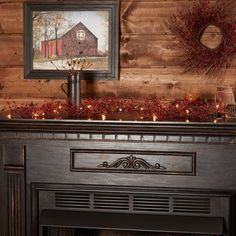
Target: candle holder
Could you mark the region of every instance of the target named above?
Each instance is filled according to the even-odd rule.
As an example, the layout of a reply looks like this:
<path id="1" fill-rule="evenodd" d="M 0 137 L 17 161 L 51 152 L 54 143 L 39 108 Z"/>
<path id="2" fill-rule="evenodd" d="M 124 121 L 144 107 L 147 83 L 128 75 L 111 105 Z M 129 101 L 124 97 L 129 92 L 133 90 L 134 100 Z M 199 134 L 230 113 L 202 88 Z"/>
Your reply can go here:
<path id="1" fill-rule="evenodd" d="M 68 100 L 71 104 L 75 104 L 78 107 L 80 107 L 81 103 L 81 74 L 79 73 L 75 73 L 73 74 L 69 74 L 67 78 L 67 83 L 63 83 L 61 86 L 62 91 L 67 95 Z M 67 87 L 67 89 L 64 88 L 64 85 L 68 86 Z"/>

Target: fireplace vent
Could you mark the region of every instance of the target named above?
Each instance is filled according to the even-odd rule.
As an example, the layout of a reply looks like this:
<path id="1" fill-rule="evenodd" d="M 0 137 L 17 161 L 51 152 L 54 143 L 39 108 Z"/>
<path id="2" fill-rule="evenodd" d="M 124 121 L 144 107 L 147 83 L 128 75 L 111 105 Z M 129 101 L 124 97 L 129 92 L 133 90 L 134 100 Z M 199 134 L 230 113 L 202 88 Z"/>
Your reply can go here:
<path id="1" fill-rule="evenodd" d="M 94 196 L 94 209 L 111 210 L 129 210 L 130 201 L 129 200 L 129 196 L 124 194 L 118 194 L 100 193 L 102 194 L 95 193 Z"/>
<path id="2" fill-rule="evenodd" d="M 64 208 L 99 211 L 107 211 L 120 212 L 118 211 L 130 212 L 157 213 L 167 213 L 197 215 L 211 215 L 211 198 L 194 196 L 182 196 L 150 194 L 130 193 L 120 193 L 98 192 L 76 192 L 64 191 L 57 192 L 56 190 L 55 195 L 55 207 L 60 208 Z"/>
<path id="3" fill-rule="evenodd" d="M 194 214 L 210 214 L 210 199 L 208 198 L 201 198 L 187 197 L 184 196 L 180 197 L 174 197 L 173 200 L 173 212 L 176 213 L 182 213 L 187 214 L 185 213 Z"/>
<path id="4" fill-rule="evenodd" d="M 70 208 L 89 209 L 90 209 L 90 195 L 89 193 L 81 192 L 68 192 L 64 191 L 66 192 L 55 192 L 55 207 Z"/>
<path id="5" fill-rule="evenodd" d="M 135 195 L 137 196 L 133 196 L 133 210 L 136 211 L 155 212 L 169 212 L 170 210 L 170 201 L 168 196 L 161 196 L 157 195 L 151 196 L 147 195 L 143 196 Z"/>

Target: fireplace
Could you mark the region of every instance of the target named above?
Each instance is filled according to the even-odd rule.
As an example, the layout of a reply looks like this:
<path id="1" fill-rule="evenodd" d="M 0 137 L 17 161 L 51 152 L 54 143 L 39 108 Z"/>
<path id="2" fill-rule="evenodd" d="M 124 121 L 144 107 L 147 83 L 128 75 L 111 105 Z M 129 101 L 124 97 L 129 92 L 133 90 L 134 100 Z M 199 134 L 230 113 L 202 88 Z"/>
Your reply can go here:
<path id="1" fill-rule="evenodd" d="M 72 233 L 76 235 L 109 235 L 108 231 L 116 235 L 166 235 L 160 232 L 165 232 L 169 235 L 183 235 L 192 233 L 196 235 L 223 235 L 228 218 L 228 214 L 227 210 L 230 206 L 230 194 L 219 192 L 214 193 L 206 191 L 190 191 L 178 189 L 166 189 L 139 187 L 123 186 L 106 186 L 55 184 L 32 183 L 31 187 L 32 199 L 33 203 L 32 214 L 34 218 L 34 233 L 39 232 L 40 236 L 55 235 L 51 232 L 57 232 L 56 235 L 66 227 Z M 79 229 L 88 229 L 81 232 Z"/>
<path id="2" fill-rule="evenodd" d="M 24 124 L 12 126 L 12 121 L 1 129 L 15 129 L 15 132 L 5 130 L 2 139 L 0 155 L 3 161 L 0 167 L 4 167 L 4 196 L 0 195 L 4 201 L 1 207 L 8 216 L 1 223 L 6 225 L 3 236 L 75 236 L 79 235 L 112 236 L 185 236 L 190 235 L 205 236 L 209 235 L 224 236 L 235 236 L 235 178 L 235 154 L 236 134 L 231 125 L 219 125 L 195 124 L 185 125 L 167 124 L 131 123 L 83 122 L 79 123 L 55 121 L 47 123 L 40 121 Z"/>

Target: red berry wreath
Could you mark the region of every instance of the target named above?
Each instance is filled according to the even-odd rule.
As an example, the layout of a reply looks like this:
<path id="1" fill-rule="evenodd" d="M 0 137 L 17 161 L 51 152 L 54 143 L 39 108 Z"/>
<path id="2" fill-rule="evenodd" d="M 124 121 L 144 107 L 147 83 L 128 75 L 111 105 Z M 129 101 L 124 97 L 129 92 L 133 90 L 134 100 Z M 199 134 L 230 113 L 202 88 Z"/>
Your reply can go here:
<path id="1" fill-rule="evenodd" d="M 218 75 L 228 66 L 229 66 L 236 52 L 236 20 L 235 16 L 236 12 L 235 0 L 218 0 L 213 4 L 206 0 L 195 0 L 191 6 L 183 7 L 177 14 L 170 17 L 167 23 L 167 25 L 170 30 L 176 37 L 183 54 L 183 59 L 180 64 L 185 68 L 185 72 L 190 71 L 198 74 L 202 73 L 210 75 Z M 208 47 L 201 42 L 201 39 L 205 31 L 210 26 L 214 26 L 219 29 L 222 37 L 218 46 L 214 48 Z"/>

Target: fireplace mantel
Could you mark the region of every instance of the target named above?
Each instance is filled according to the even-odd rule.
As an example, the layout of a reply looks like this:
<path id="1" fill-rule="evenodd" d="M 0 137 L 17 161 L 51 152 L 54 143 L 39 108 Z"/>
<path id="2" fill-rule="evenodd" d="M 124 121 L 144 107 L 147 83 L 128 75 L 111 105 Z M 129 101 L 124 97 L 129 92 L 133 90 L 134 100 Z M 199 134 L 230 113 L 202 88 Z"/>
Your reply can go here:
<path id="1" fill-rule="evenodd" d="M 61 210 L 67 217 L 68 225 L 75 227 L 68 219 L 70 215 L 97 214 L 105 213 L 114 215 L 123 213 L 126 218 L 130 215 L 148 217 L 156 217 L 160 220 L 166 217 L 179 222 L 177 229 L 173 224 L 168 228 L 168 224 L 155 225 L 156 232 L 163 230 L 166 232 L 195 233 L 194 228 L 201 227 L 206 234 L 229 236 L 235 236 L 235 224 L 236 160 L 236 123 L 197 123 L 118 121 L 39 120 L 0 120 L 0 186 L 3 190 L 0 195 L 0 233 L 4 236 L 42 236 L 48 226 L 53 223 L 54 227 L 63 225 L 54 221 Z M 124 205 L 112 208 L 106 200 L 108 196 L 114 202 L 120 193 Z M 218 225 L 217 230 L 201 226 L 200 222 L 208 221 Z M 185 219 L 189 216 L 190 226 L 186 228 L 181 226 L 181 219 Z M 82 196 L 86 204 L 78 202 L 72 204 L 71 195 L 79 199 Z M 152 206 L 153 197 L 156 205 Z M 200 226 L 196 226 L 194 222 L 198 222 Z M 142 205 L 138 204 L 141 198 Z M 162 201 L 161 205 L 156 204 Z"/>
<path id="2" fill-rule="evenodd" d="M 191 123 L 183 122 L 151 122 L 129 121 L 101 121 L 93 120 L 95 121 L 87 120 L 38 120 L 20 119 L 18 120 L 0 120 L 0 131 L 27 132 L 77 132 L 100 133 L 98 132 L 107 133 L 121 133 L 136 134 L 134 133 L 143 134 L 171 134 L 194 135 L 199 135 L 236 136 L 236 123 L 228 123 L 224 122 L 220 123 L 199 123 L 189 122 Z"/>

